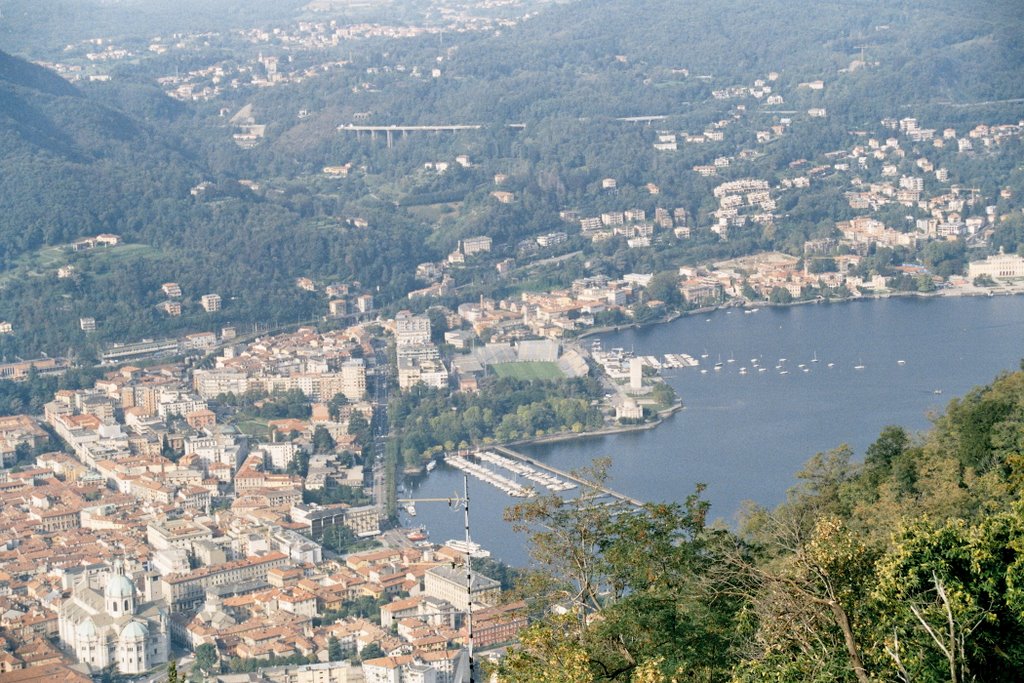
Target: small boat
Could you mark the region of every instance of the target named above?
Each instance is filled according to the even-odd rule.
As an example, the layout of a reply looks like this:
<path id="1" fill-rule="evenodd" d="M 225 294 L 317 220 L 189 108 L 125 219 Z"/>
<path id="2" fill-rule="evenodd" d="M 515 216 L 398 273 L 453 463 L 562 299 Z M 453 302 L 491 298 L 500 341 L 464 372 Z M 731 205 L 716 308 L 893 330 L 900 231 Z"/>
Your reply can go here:
<path id="1" fill-rule="evenodd" d="M 721 371 L 723 366 L 720 364 L 716 364 L 714 367 L 714 369 L 717 373 L 717 371 Z"/>
<path id="2" fill-rule="evenodd" d="M 731 356 L 727 359 L 727 363 L 731 363 L 730 364 L 735 362 L 735 359 L 730 355 Z"/>
<path id="3" fill-rule="evenodd" d="M 855 371 L 856 370 L 861 370 L 865 369 L 865 365 L 861 362 L 858 362 L 858 364 L 854 366 Z"/>
<path id="4" fill-rule="evenodd" d="M 745 375 L 747 374 L 747 370 L 746 367 L 741 367 L 738 374 Z"/>
<path id="5" fill-rule="evenodd" d="M 414 503 L 406 503 L 405 508 L 406 512 L 411 516 L 416 516 L 417 512 Z"/>
<path id="6" fill-rule="evenodd" d="M 810 372 L 810 368 L 805 367 L 801 369 L 803 370 L 802 371 L 806 373 Z"/>
<path id="7" fill-rule="evenodd" d="M 802 364 L 798 364 L 798 368 L 803 369 L 806 367 L 805 364 L 801 363 Z"/>
<path id="8" fill-rule="evenodd" d="M 898 359 L 900 360 L 897 360 L 897 364 L 902 366 L 906 364 L 906 361 L 902 359 Z"/>
<path id="9" fill-rule="evenodd" d="M 816 350 L 812 355 L 811 363 L 817 363 L 820 361 L 819 360 L 816 355 Z"/>
<path id="10" fill-rule="evenodd" d="M 759 367 L 758 370 L 758 372 L 766 372 L 767 370 L 767 369 L 763 367 Z"/>
<path id="11" fill-rule="evenodd" d="M 933 392 L 933 394 L 942 394 L 942 390 L 940 389 L 935 389 Z"/>
<path id="12" fill-rule="evenodd" d="M 782 370 L 778 373 L 781 375 L 788 375 L 790 371 L 786 370 Z"/>
<path id="13" fill-rule="evenodd" d="M 785 358 L 779 358 L 779 363 L 784 363 L 788 360 Z"/>
<path id="14" fill-rule="evenodd" d="M 433 471 L 435 469 L 437 465 L 437 461 L 436 460 L 432 460 L 426 464 L 426 471 L 429 472 Z"/>
<path id="15" fill-rule="evenodd" d="M 425 527 L 420 527 L 409 532 L 406 536 L 408 540 L 415 542 L 419 542 L 427 540 L 428 536 Z"/>
<path id="16" fill-rule="evenodd" d="M 709 358 L 708 357 L 709 355 L 706 349 L 705 349 L 703 353 L 699 356 L 703 359 Z"/>
<path id="17" fill-rule="evenodd" d="M 701 374 L 707 374 L 707 370 L 706 368 L 702 368 L 700 371 Z"/>

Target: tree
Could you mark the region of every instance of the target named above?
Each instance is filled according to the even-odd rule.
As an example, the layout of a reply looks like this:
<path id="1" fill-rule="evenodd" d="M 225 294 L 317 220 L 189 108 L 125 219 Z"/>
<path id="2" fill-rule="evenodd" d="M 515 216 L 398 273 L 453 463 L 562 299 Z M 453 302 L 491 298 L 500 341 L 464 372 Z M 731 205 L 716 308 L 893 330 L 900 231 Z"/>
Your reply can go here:
<path id="1" fill-rule="evenodd" d="M 727 533 L 711 531 L 703 526 L 708 505 L 699 498 L 700 489 L 682 506 L 672 504 L 632 507 L 624 503 L 592 504 L 607 474 L 607 462 L 598 461 L 578 474 L 588 482 L 578 498 L 566 501 L 555 495 L 539 497 L 511 508 L 505 515 L 530 536 L 530 553 L 541 572 L 528 573 L 520 586 L 539 618 L 521 640 L 525 646 L 500 667 L 502 680 L 532 682 L 549 680 L 543 672 L 566 671 L 573 672 L 550 680 L 606 681 L 635 679 L 641 671 L 653 681 L 672 676 L 723 675 L 734 661 L 729 637 L 738 602 L 711 590 L 709 568 L 717 563 Z M 566 611 L 556 618 L 540 607 L 558 604 Z"/>
<path id="2" fill-rule="evenodd" d="M 325 530 L 321 542 L 323 546 L 336 553 L 343 553 L 357 540 L 352 530 L 345 526 L 338 525 L 334 525 Z"/>
<path id="3" fill-rule="evenodd" d="M 319 425 L 315 428 L 312 440 L 313 454 L 329 453 L 333 452 L 336 444 L 334 439 L 325 427 Z"/>
<path id="4" fill-rule="evenodd" d="M 208 673 L 212 671 L 217 661 L 218 655 L 217 649 L 213 644 L 205 643 L 198 646 L 195 651 L 195 663 L 199 670 Z"/>
<path id="5" fill-rule="evenodd" d="M 793 297 L 789 290 L 780 286 L 776 286 L 771 292 L 769 296 L 769 302 L 775 304 L 788 304 L 792 302 Z"/>
<path id="6" fill-rule="evenodd" d="M 348 404 L 348 398 L 342 393 L 336 393 L 328 402 L 329 415 L 332 421 L 339 421 L 340 417 L 341 408 Z"/>
<path id="7" fill-rule="evenodd" d="M 1016 502 L 1011 510 L 985 519 L 973 527 L 960 520 L 951 520 L 939 525 L 922 518 L 910 524 L 895 540 L 893 548 L 879 561 L 877 583 L 872 595 L 877 618 L 874 625 L 876 639 L 880 644 L 873 655 L 884 677 L 908 680 L 946 680 L 952 683 L 973 680 L 979 675 L 992 680 L 1011 680 L 1024 664 L 1024 617 L 1020 579 L 1024 577 L 1024 562 L 1016 550 L 1024 540 L 1024 508 Z"/>
<path id="8" fill-rule="evenodd" d="M 663 271 L 654 275 L 651 280 L 646 289 L 648 296 L 652 299 L 659 300 L 670 306 L 674 306 L 682 303 L 683 299 L 679 286 L 679 277 L 676 273 L 669 271 Z"/>
<path id="9" fill-rule="evenodd" d="M 328 655 L 329 661 L 339 661 L 343 659 L 344 655 L 340 642 L 333 634 L 328 640 Z"/>
<path id="10" fill-rule="evenodd" d="M 381 647 L 379 643 L 375 642 L 372 642 L 363 647 L 360 653 L 360 659 L 364 661 L 370 659 L 382 657 L 386 654 Z"/>
<path id="11" fill-rule="evenodd" d="M 431 328 L 431 341 L 435 343 L 442 343 L 444 340 L 444 334 L 449 330 L 447 314 L 444 308 L 435 306 L 429 309 L 427 313 Z"/>
<path id="12" fill-rule="evenodd" d="M 760 520 L 756 537 L 763 540 L 756 547 L 760 558 L 752 562 L 738 554 L 733 558 L 733 564 L 751 580 L 751 609 L 758 619 L 754 637 L 759 653 L 743 664 L 740 680 L 760 680 L 767 672 L 785 670 L 793 678 L 808 679 L 828 671 L 833 678 L 845 678 L 850 670 L 861 683 L 866 683 L 870 677 L 864 662 L 863 644 L 856 620 L 864 602 L 875 555 L 835 516 L 818 517 L 809 528 L 800 508 L 784 507 Z"/>
<path id="13" fill-rule="evenodd" d="M 289 474 L 297 474 L 304 477 L 308 475 L 309 461 L 309 455 L 304 449 L 300 448 L 295 453 L 292 459 L 290 460 L 286 469 Z"/>
<path id="14" fill-rule="evenodd" d="M 744 554 L 739 546 L 729 557 L 729 563 L 746 579 L 738 582 L 749 589 L 750 608 L 758 621 L 752 637 L 756 651 L 743 663 L 741 680 L 757 680 L 771 671 L 784 670 L 794 679 L 809 679 L 828 671 L 833 678 L 847 678 L 851 672 L 862 683 L 870 678 L 864 659 L 864 636 L 860 627 L 878 548 L 866 544 L 846 523 L 853 506 L 849 490 L 855 474 L 850 447 L 842 446 L 814 456 L 799 474 L 802 483 L 789 492 L 788 500 L 775 511 L 756 510 L 745 519 L 742 534 L 750 553 Z"/>
<path id="15" fill-rule="evenodd" d="M 177 662 L 173 660 L 168 663 L 167 668 L 167 683 L 184 683 L 180 679 L 177 670 Z"/>

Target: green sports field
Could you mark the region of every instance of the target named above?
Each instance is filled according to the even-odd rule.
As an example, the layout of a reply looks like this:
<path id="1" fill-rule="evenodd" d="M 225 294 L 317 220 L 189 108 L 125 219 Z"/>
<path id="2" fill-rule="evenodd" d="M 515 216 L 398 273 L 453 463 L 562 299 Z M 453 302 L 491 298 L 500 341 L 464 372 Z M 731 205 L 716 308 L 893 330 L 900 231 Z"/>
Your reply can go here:
<path id="1" fill-rule="evenodd" d="M 514 363 L 504 363 L 491 366 L 492 370 L 500 377 L 510 377 L 523 380 L 547 380 L 560 379 L 565 376 L 556 363 L 552 362 L 518 362 Z"/>

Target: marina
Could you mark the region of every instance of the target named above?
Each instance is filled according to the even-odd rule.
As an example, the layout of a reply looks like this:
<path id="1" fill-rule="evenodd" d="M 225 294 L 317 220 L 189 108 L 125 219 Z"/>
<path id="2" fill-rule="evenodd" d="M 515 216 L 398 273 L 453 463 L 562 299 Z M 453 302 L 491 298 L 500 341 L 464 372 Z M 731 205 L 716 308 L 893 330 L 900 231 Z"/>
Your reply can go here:
<path id="1" fill-rule="evenodd" d="M 528 497 L 534 493 L 532 489 L 523 486 L 508 478 L 472 461 L 467 456 L 451 455 L 444 459 L 446 463 L 459 470 L 495 487 L 513 497 L 520 498 Z"/>
<path id="2" fill-rule="evenodd" d="M 505 469 L 544 486 L 554 492 L 561 492 L 573 489 L 577 486 L 548 473 L 537 470 L 525 464 L 497 454 L 492 451 L 480 451 L 476 455 L 481 460 Z"/>
<path id="3" fill-rule="evenodd" d="M 536 495 L 539 489 L 531 485 L 523 485 L 516 479 L 523 478 L 555 493 L 567 492 L 576 488 L 577 484 L 542 469 L 535 468 L 523 462 L 488 450 L 465 455 L 450 454 L 445 460 L 447 464 L 501 490 L 511 497 L 521 498 Z M 473 458 L 481 462 L 474 462 Z"/>
<path id="4" fill-rule="evenodd" d="M 654 429 L 511 446 L 532 459 L 527 466 L 567 472 L 590 465 L 597 456 L 609 456 L 613 461 L 605 486 L 621 494 L 647 501 L 685 501 L 698 482 L 706 485 L 702 497 L 711 503 L 710 517 L 731 526 L 747 501 L 770 507 L 782 501 L 808 459 L 845 443 L 851 445 L 857 461 L 886 425 L 901 424 L 911 433 L 930 427 L 932 415 L 944 409 L 947 400 L 991 381 L 999 372 L 1019 367 L 1024 336 L 1024 297 L 877 300 L 836 305 L 764 308 L 756 315 L 685 316 L 669 324 L 603 335 L 605 347 L 635 348 L 637 355 L 663 356 L 687 349 L 701 361 L 698 371 L 663 370 L 666 380 L 684 399 L 687 407 Z M 497 556 L 520 567 L 528 564 L 524 537 L 502 518 L 506 507 L 520 501 L 491 486 L 470 481 L 473 504 L 473 536 Z M 452 538 L 463 534 L 462 514 L 443 506 L 420 505 L 416 524 L 426 524 L 433 538 Z M 412 495 L 445 497 L 462 488 L 462 472 L 440 465 L 428 476 L 415 481 Z M 720 353 L 724 368 L 715 373 L 712 366 Z M 505 450 L 492 444 L 487 449 L 512 458 Z M 724 364 L 731 354 L 737 363 Z M 861 360 L 864 370 L 852 369 Z"/>

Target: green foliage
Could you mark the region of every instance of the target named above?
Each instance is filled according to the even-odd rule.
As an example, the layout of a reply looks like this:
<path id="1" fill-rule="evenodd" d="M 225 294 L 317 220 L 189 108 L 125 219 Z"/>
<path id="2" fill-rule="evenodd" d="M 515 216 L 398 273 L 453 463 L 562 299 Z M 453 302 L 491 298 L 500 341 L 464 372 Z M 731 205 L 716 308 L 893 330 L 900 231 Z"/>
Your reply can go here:
<path id="1" fill-rule="evenodd" d="M 385 653 L 377 642 L 373 642 L 363 647 L 359 654 L 360 659 L 365 661 L 365 660 L 383 657 Z"/>
<path id="2" fill-rule="evenodd" d="M 654 275 L 646 289 L 647 294 L 653 299 L 659 300 L 670 306 L 677 306 L 683 302 L 683 298 L 678 286 L 679 278 L 676 273 L 669 271 L 664 271 Z"/>
<path id="3" fill-rule="evenodd" d="M 564 616 L 543 615 L 521 639 L 522 646 L 501 665 L 502 680 L 527 681 L 564 680 L 640 680 L 641 672 L 659 676 L 649 680 L 667 680 L 669 676 L 699 673 L 706 680 L 723 680 L 735 659 L 729 639 L 739 602 L 710 590 L 710 572 L 726 547 L 728 534 L 705 528 L 706 503 L 699 499 L 700 488 L 684 505 L 649 505 L 637 510 L 618 503 L 592 506 L 586 495 L 572 501 L 549 495 L 511 507 L 505 516 L 530 535 L 534 572 L 520 581 L 523 592 L 543 605 L 557 604 L 566 610 Z M 604 480 L 607 463 L 599 462 L 581 475 L 598 486 Z M 547 678 L 543 670 L 558 660 L 557 670 L 572 671 L 573 678 Z"/>
<path id="4" fill-rule="evenodd" d="M 370 500 L 360 489 L 344 486 L 326 486 L 321 489 L 303 489 L 303 502 L 324 505 L 343 503 L 355 506 L 368 504 Z"/>
<path id="5" fill-rule="evenodd" d="M 1024 539 L 1024 517 L 1019 502 L 1009 511 L 971 526 L 961 520 L 952 520 L 940 525 L 922 519 L 911 524 L 894 539 L 894 547 L 878 565 L 877 584 L 872 597 L 876 620 L 873 625 L 879 645 L 874 655 L 884 677 L 908 674 L 914 680 L 930 680 L 939 672 L 949 672 L 947 680 L 968 680 L 979 674 L 992 681 L 1013 678 L 1024 662 L 1024 614 L 1021 610 L 1019 582 L 1024 566 L 1018 552 Z"/>
<path id="6" fill-rule="evenodd" d="M 195 649 L 195 663 L 199 670 L 207 673 L 211 672 L 218 659 L 218 653 L 216 648 L 213 644 L 205 643 Z"/>
<path id="7" fill-rule="evenodd" d="M 336 553 L 343 554 L 350 551 L 351 547 L 358 541 L 353 531 L 347 527 L 339 525 L 334 525 L 325 530 L 320 543 L 327 549 Z"/>
<path id="8" fill-rule="evenodd" d="M 344 653 L 339 640 L 333 635 L 328 638 L 328 660 L 333 662 L 336 661 L 341 661 L 344 657 Z"/>
<path id="9" fill-rule="evenodd" d="M 678 397 L 674 389 L 666 382 L 658 382 L 654 384 L 651 392 L 651 396 L 655 401 L 658 408 L 663 409 L 670 407 L 678 401 Z"/>
<path id="10" fill-rule="evenodd" d="M 494 366 L 493 371 L 498 377 L 508 377 L 521 380 L 555 380 L 565 377 L 563 373 L 556 363 L 539 361 L 521 361 L 523 362 L 505 363 Z"/>
<path id="11" fill-rule="evenodd" d="M 321 425 L 318 425 L 314 431 L 312 441 L 312 445 L 314 454 L 327 453 L 332 453 L 336 445 L 329 431 Z"/>
<path id="12" fill-rule="evenodd" d="M 835 681 L 903 680 L 954 681 L 1014 679 L 1024 659 L 1024 559 L 1024 508 L 1019 498 L 1024 480 L 1024 371 L 1007 375 L 952 402 L 929 433 L 914 438 L 901 428 L 889 425 L 867 449 L 861 465 L 846 445 L 814 456 L 799 474 L 800 483 L 775 510 L 748 510 L 738 534 L 708 529 L 702 522 L 706 506 L 695 496 L 684 507 L 647 505 L 643 510 L 585 504 L 586 495 L 569 501 L 545 496 L 516 505 L 506 515 L 530 534 L 534 571 L 519 579 L 518 590 L 530 600 L 537 618 L 498 672 L 502 681 L 545 681 L 545 671 L 572 671 L 572 681 L 634 680 Z M 606 474 L 600 462 L 587 476 L 599 482 Z M 562 617 L 552 617 L 547 609 L 555 603 L 566 609 Z"/>
<path id="13" fill-rule="evenodd" d="M 793 296 L 789 290 L 780 286 L 775 286 L 769 294 L 769 302 L 775 304 L 790 304 L 793 300 Z"/>
<path id="14" fill-rule="evenodd" d="M 389 415 L 398 432 L 399 448 L 408 465 L 422 465 L 423 455 L 439 450 L 452 450 L 462 444 L 479 444 L 488 439 L 507 441 L 558 431 L 579 431 L 600 427 L 603 423 L 602 414 L 589 403 L 604 394 L 598 382 L 588 378 L 564 379 L 553 381 L 526 381 L 502 377 L 484 379 L 478 393 L 452 395 L 420 385 L 393 398 L 389 406 Z"/>

